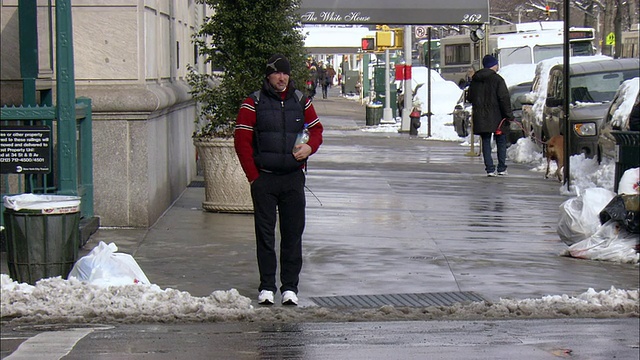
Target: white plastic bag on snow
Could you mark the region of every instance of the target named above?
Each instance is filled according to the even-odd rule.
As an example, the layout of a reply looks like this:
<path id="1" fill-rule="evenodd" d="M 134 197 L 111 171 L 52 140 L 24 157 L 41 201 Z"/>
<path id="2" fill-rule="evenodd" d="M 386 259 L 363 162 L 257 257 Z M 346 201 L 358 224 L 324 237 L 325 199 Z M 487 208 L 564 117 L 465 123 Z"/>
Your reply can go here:
<path id="1" fill-rule="evenodd" d="M 560 205 L 560 216 L 559 218 L 557 232 L 563 242 L 569 246 L 588 238 L 596 232 L 600 226 L 599 215 L 600 211 L 614 198 L 616 194 L 609 190 L 602 188 L 587 188 L 581 195 L 567 200 Z"/>
<path id="2" fill-rule="evenodd" d="M 640 193 L 640 168 L 630 168 L 625 171 L 622 176 L 618 184 L 618 194 L 620 195 L 622 194 L 635 195 Z"/>
<path id="3" fill-rule="evenodd" d="M 610 220 L 600 227 L 597 232 L 590 237 L 584 240 L 570 246 L 568 252 L 572 257 L 588 259 L 626 263 L 637 263 L 640 255 L 636 252 L 635 247 L 638 242 L 638 236 L 628 232 L 623 228 L 614 220 Z"/>
<path id="4" fill-rule="evenodd" d="M 108 245 L 101 241 L 89 254 L 79 259 L 74 265 L 69 275 L 79 280 L 88 282 L 91 284 L 103 286 L 139 284 L 151 284 L 135 260 L 131 255 L 122 253 L 116 253 L 118 248 L 113 242 Z"/>

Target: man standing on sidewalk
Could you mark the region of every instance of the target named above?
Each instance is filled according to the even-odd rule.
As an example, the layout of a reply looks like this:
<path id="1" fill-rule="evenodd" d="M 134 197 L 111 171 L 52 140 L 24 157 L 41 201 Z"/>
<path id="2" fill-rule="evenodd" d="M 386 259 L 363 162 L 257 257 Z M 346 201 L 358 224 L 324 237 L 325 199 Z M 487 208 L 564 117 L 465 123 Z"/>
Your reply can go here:
<path id="1" fill-rule="evenodd" d="M 274 304 L 274 295 L 277 291 L 276 281 L 277 259 L 275 248 L 275 236 L 276 218 L 278 214 L 281 237 L 280 248 L 280 273 L 282 301 L 283 305 L 297 305 L 298 282 L 302 264 L 302 235 L 304 230 L 306 201 L 304 192 L 305 178 L 304 167 L 309 156 L 317 151 L 322 142 L 323 129 L 310 99 L 294 87 L 290 77 L 291 68 L 288 59 L 277 53 L 266 62 L 266 78 L 261 89 L 251 94 L 241 105 L 237 119 L 235 133 L 235 148 L 240 162 L 250 184 L 253 203 L 258 265 L 260 274 L 258 304 L 269 305 Z M 308 142 L 294 146 L 298 134 L 302 132 L 306 125 L 309 132 Z"/>
<path id="2" fill-rule="evenodd" d="M 511 108 L 509 91 L 503 78 L 497 73 L 498 67 L 498 60 L 489 54 L 483 58 L 483 68 L 473 75 L 468 92 L 468 98 L 472 105 L 473 133 L 482 137 L 482 150 L 486 174 L 491 177 L 507 175 L 506 155 L 507 141 L 507 135 L 513 115 Z M 492 159 L 491 148 L 492 134 L 496 142 L 498 162 L 497 171 Z"/>

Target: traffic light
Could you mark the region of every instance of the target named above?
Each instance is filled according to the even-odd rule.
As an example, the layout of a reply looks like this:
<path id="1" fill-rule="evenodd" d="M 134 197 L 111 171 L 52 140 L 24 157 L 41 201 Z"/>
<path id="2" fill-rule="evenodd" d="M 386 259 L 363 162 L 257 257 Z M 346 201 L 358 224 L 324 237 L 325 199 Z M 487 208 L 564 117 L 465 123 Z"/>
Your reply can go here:
<path id="1" fill-rule="evenodd" d="M 362 38 L 361 41 L 361 45 L 362 51 L 374 51 L 376 47 L 375 44 L 375 38 Z"/>
<path id="2" fill-rule="evenodd" d="M 391 48 L 395 46 L 395 35 L 393 31 L 376 31 L 376 42 L 379 47 L 387 47 Z"/>

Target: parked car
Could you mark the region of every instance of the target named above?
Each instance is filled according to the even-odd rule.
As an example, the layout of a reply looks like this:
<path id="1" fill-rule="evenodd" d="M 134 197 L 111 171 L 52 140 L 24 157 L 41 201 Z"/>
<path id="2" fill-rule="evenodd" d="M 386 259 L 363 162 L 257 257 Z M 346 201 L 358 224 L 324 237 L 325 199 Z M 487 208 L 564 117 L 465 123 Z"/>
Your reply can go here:
<path id="1" fill-rule="evenodd" d="M 637 77 L 626 81 L 619 87 L 604 116 L 603 120 L 602 129 L 598 138 L 598 162 L 601 162 L 604 158 L 613 159 L 617 158 L 616 141 L 611 132 L 613 130 L 629 131 L 629 119 L 630 113 L 634 105 L 640 103 L 640 78 Z"/>
<path id="2" fill-rule="evenodd" d="M 459 137 L 467 137 L 471 132 L 471 104 L 466 101 L 467 90 L 465 89 L 462 94 L 456 105 L 452 114 L 453 116 L 453 121 L 454 129 Z"/>
<path id="3" fill-rule="evenodd" d="M 569 150 L 571 155 L 584 153 L 586 157 L 594 157 L 597 153 L 599 132 L 602 128 L 603 118 L 611 101 L 614 97 L 618 88 L 624 81 L 638 76 L 640 69 L 640 59 L 616 59 L 614 60 L 604 60 L 570 65 L 569 73 L 570 95 L 569 104 L 568 124 L 571 131 L 567 133 L 564 117 L 564 69 L 562 63 L 551 68 L 547 91 L 547 97 L 543 111 L 542 139 L 548 139 L 559 134 L 564 135 L 569 134 Z"/>
<path id="4" fill-rule="evenodd" d="M 542 117 L 544 105 L 546 101 L 550 70 L 555 66 L 563 63 L 563 57 L 555 57 L 541 61 L 537 64 L 530 93 L 522 95 L 519 100 L 522 105 L 522 122 L 526 137 L 530 137 L 532 141 L 541 146 L 548 138 L 548 132 L 543 131 L 543 119 Z M 610 57 L 601 55 L 596 55 L 592 56 L 579 56 L 570 58 L 571 65 L 573 64 L 611 59 Z"/>
<path id="5" fill-rule="evenodd" d="M 510 131 L 508 137 L 508 139 L 511 144 L 515 144 L 519 139 L 525 136 L 524 128 L 522 122 L 522 104 L 520 101 L 522 95 L 531 92 L 532 82 L 526 82 L 520 84 L 509 87 L 509 90 L 511 102 L 511 106 L 513 113 L 514 117 L 514 121 L 510 125 Z"/>
<path id="6" fill-rule="evenodd" d="M 508 136 L 508 139 L 511 144 L 515 144 L 519 138 L 524 137 L 524 129 L 522 125 L 522 105 L 519 100 L 523 94 L 530 92 L 532 83 L 530 82 L 525 82 L 525 83 L 514 85 L 509 87 L 510 99 L 515 121 L 510 124 L 510 132 Z M 471 131 L 471 104 L 466 99 L 466 89 L 462 95 L 453 111 L 453 122 L 456 133 L 461 137 L 465 137 L 469 135 Z"/>

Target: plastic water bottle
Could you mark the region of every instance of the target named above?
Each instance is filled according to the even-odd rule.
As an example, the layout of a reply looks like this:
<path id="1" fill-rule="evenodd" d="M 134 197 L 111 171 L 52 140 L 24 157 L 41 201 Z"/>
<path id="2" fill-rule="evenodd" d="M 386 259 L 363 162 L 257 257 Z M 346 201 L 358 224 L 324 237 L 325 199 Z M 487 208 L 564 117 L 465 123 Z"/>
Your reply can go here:
<path id="1" fill-rule="evenodd" d="M 305 123 L 304 126 L 303 130 L 298 134 L 294 145 L 294 150 L 296 145 L 298 145 L 307 143 L 309 139 L 310 134 L 309 136 L 308 124 Z"/>

